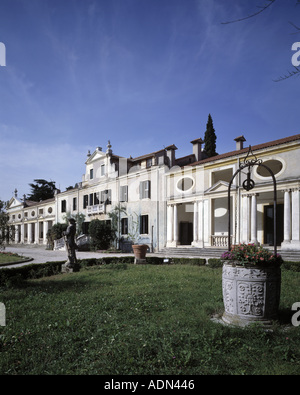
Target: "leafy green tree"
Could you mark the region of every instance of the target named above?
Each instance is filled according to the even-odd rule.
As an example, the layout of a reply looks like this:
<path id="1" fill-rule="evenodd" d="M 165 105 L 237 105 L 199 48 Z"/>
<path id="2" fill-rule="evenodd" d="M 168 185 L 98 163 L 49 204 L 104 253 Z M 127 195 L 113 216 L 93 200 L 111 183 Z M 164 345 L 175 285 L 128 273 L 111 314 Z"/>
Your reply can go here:
<path id="1" fill-rule="evenodd" d="M 108 213 L 108 215 L 111 220 L 111 227 L 112 229 L 115 233 L 115 239 L 117 243 L 118 245 L 120 241 L 121 227 L 121 220 L 122 214 L 125 214 L 127 216 L 126 208 L 119 203 Z"/>
<path id="2" fill-rule="evenodd" d="M 91 249 L 98 250 L 96 249 L 104 250 L 108 249 L 110 247 L 116 236 L 115 231 L 111 226 L 110 222 L 103 221 L 97 220 L 99 219 L 95 219 L 90 222 L 89 227 L 89 234 L 91 238 Z"/>
<path id="3" fill-rule="evenodd" d="M 51 181 L 47 181 L 43 179 L 35 179 L 34 182 L 36 183 L 30 183 L 29 185 L 31 188 L 31 193 L 27 198 L 28 200 L 37 201 L 37 202 L 48 199 L 53 198 L 56 189 L 55 182 Z"/>
<path id="4" fill-rule="evenodd" d="M 76 224 L 76 232 L 77 236 L 81 235 L 83 232 L 83 224 L 85 220 L 85 215 L 82 213 L 78 213 L 75 215 L 71 214 L 71 213 L 69 210 L 63 217 L 64 221 L 65 219 L 66 224 L 68 224 L 69 219 L 72 218 L 75 220 Z"/>
<path id="5" fill-rule="evenodd" d="M 5 209 L 7 204 L 3 201 L 0 200 L 0 250 L 5 248 L 5 243 L 9 243 L 10 239 L 11 241 L 13 237 L 13 227 L 8 224 L 9 219 L 9 215 L 7 213 Z"/>
<path id="6" fill-rule="evenodd" d="M 207 123 L 206 130 L 204 137 L 204 141 L 205 145 L 204 149 L 208 157 L 212 157 L 216 155 L 218 155 L 216 151 L 216 139 L 217 139 L 213 125 L 213 123 L 211 115 L 209 114 Z"/>
<path id="7" fill-rule="evenodd" d="M 63 232 L 67 229 L 67 224 L 64 224 L 58 223 L 56 224 L 55 224 L 48 230 L 47 235 L 48 244 L 53 250 L 54 244 L 54 240 L 58 240 L 59 239 L 63 236 Z"/>

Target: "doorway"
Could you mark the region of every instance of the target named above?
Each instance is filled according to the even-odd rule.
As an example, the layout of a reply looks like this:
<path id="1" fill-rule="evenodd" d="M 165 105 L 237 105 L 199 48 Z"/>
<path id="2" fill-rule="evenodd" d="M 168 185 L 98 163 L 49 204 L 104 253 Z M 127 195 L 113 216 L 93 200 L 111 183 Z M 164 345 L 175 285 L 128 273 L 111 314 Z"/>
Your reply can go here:
<path id="1" fill-rule="evenodd" d="M 193 240 L 193 224 L 194 223 L 190 222 L 183 221 L 179 223 L 179 241 L 181 245 L 191 245 L 191 244 Z"/>
<path id="2" fill-rule="evenodd" d="M 274 205 L 264 206 L 264 244 L 272 246 L 274 245 Z M 284 218 L 284 204 L 277 204 L 276 217 L 277 215 L 276 228 L 276 246 L 280 246 L 284 238 L 283 224 Z"/>

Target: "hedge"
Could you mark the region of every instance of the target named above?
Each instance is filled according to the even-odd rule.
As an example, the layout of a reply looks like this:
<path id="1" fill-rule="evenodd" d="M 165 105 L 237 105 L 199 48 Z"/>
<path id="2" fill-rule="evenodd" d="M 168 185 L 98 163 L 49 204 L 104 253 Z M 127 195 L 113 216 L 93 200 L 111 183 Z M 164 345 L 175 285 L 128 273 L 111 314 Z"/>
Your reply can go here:
<path id="1" fill-rule="evenodd" d="M 284 261 L 282 265 L 282 268 L 296 272 L 300 272 L 300 262 L 292 261 Z"/>
<path id="2" fill-rule="evenodd" d="M 0 269 L 0 286 L 20 285 L 24 281 L 30 279 L 34 279 L 60 274 L 62 265 L 66 261 L 54 261 L 40 264 L 32 264 L 11 268 L 4 268 Z M 134 257 L 130 256 L 124 257 L 112 257 L 92 258 L 79 260 L 80 266 L 83 268 L 98 265 L 121 264 L 130 264 L 134 263 Z M 205 259 L 179 258 L 173 258 L 169 259 L 158 257 L 147 257 L 146 263 L 155 265 L 166 264 L 178 264 L 205 265 L 206 261 Z"/>
<path id="3" fill-rule="evenodd" d="M 4 268 L 0 269 L 0 286 L 8 286 L 16 284 L 20 284 L 23 280 L 39 278 L 53 275 L 57 274 L 61 272 L 61 267 L 64 262 L 53 261 L 55 262 L 49 262 L 41 264 L 35 264 L 25 265 L 20 267 L 8 268 Z"/>
<path id="4" fill-rule="evenodd" d="M 23 265 L 25 266 L 10 268 L 0 268 L 0 286 L 8 286 L 20 284 L 25 280 L 30 279 L 35 279 L 60 274 L 62 265 L 66 261 L 55 261 L 46 263 Z M 167 264 L 186 265 L 184 264 L 201 266 L 206 264 L 206 259 L 202 258 L 173 258 L 151 257 L 147 257 L 145 263 L 155 265 Z M 92 266 L 99 265 L 131 264 L 134 263 L 134 257 L 130 256 L 123 257 L 110 257 L 83 259 L 79 261 L 81 268 Z M 291 270 L 296 272 L 300 272 L 300 262 L 288 261 L 284 261 L 282 267 L 287 270 Z M 214 268 L 222 267 L 222 261 L 219 259 L 210 258 L 207 263 L 209 267 Z"/>
<path id="5" fill-rule="evenodd" d="M 212 268 L 218 268 L 223 266 L 223 261 L 221 259 L 213 258 L 209 258 L 208 261 L 208 266 Z"/>

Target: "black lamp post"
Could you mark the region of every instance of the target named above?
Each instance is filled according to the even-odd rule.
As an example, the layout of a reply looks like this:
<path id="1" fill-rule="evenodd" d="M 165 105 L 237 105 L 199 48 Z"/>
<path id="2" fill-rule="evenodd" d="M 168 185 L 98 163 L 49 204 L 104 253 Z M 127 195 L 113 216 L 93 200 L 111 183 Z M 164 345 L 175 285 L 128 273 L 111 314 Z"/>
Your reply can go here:
<path id="1" fill-rule="evenodd" d="M 273 192 L 274 210 L 274 254 L 276 255 L 277 251 L 276 230 L 276 219 L 277 199 L 276 180 L 273 172 L 267 165 L 263 164 L 262 160 L 257 158 L 252 152 L 251 145 L 249 148 L 247 155 L 244 160 L 240 165 L 238 170 L 234 174 L 229 184 L 228 189 L 228 249 L 230 252 L 231 248 L 231 235 L 230 237 L 231 229 L 231 216 L 230 193 L 232 184 L 235 177 L 243 170 L 248 167 L 247 177 L 242 186 L 244 190 L 248 191 L 252 190 L 255 186 L 255 182 L 251 178 L 251 169 L 255 166 L 261 166 L 265 168 L 270 174 L 272 178 L 273 182 L 273 186 L 274 194 Z M 251 156 L 254 159 L 250 159 Z"/>

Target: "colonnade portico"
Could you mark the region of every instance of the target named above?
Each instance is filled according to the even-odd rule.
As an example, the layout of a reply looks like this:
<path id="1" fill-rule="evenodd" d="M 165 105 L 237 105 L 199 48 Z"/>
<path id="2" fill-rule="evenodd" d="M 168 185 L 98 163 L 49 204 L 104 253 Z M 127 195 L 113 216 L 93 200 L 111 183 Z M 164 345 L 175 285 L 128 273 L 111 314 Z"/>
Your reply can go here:
<path id="1" fill-rule="evenodd" d="M 52 225 L 53 221 L 45 220 L 46 221 L 24 222 L 20 224 L 14 224 L 15 230 L 14 239 L 15 243 L 30 244 L 39 244 L 41 243 L 45 245 L 47 244 L 47 233 Z"/>
<path id="2" fill-rule="evenodd" d="M 179 203 L 171 203 L 167 205 L 167 240 L 166 247 L 175 247 L 180 244 L 179 235 L 179 226 L 178 209 L 179 205 L 185 205 L 186 211 L 192 215 L 192 222 L 193 235 L 191 245 L 198 247 L 204 247 L 204 236 L 205 228 L 203 222 L 207 212 L 207 206 L 208 208 L 207 200 L 203 200 L 199 201 Z"/>
<path id="3" fill-rule="evenodd" d="M 47 233 L 54 223 L 56 219 L 55 208 L 55 198 L 53 198 L 38 202 L 26 200 L 25 194 L 21 201 L 17 196 L 17 191 L 15 191 L 15 196 L 11 199 L 9 204 L 10 206 L 9 221 L 14 233 L 13 243 L 19 244 L 17 243 L 25 244 L 40 244 L 47 245 Z"/>

